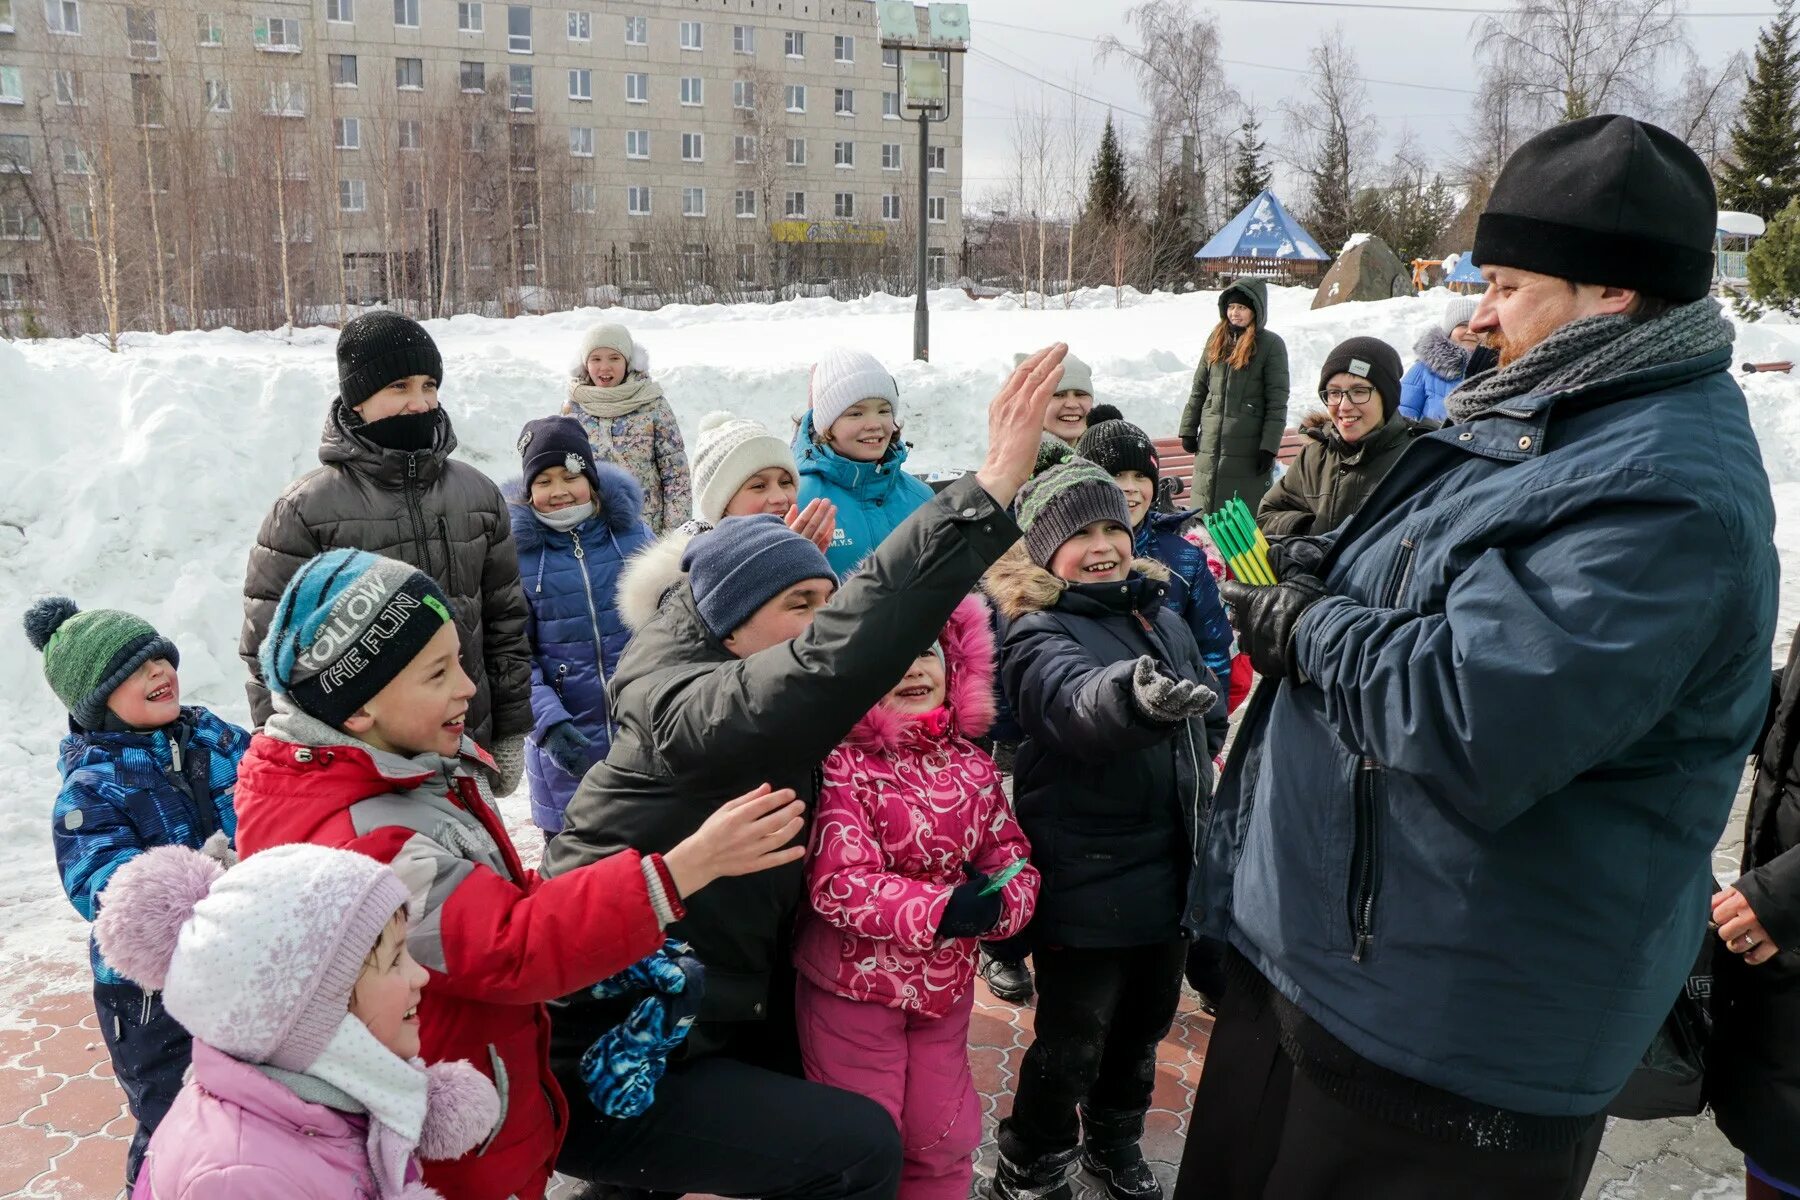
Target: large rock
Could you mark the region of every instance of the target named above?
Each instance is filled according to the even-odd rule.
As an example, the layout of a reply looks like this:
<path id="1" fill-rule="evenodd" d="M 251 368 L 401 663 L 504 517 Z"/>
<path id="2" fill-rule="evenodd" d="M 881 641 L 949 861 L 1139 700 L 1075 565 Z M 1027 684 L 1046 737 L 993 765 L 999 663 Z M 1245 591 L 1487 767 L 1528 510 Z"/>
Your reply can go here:
<path id="1" fill-rule="evenodd" d="M 1316 309 L 1348 301 L 1375 301 L 1416 294 L 1411 281 L 1411 271 L 1381 239 L 1372 235 L 1358 235 L 1351 245 L 1343 251 L 1320 283 L 1311 308 Z"/>

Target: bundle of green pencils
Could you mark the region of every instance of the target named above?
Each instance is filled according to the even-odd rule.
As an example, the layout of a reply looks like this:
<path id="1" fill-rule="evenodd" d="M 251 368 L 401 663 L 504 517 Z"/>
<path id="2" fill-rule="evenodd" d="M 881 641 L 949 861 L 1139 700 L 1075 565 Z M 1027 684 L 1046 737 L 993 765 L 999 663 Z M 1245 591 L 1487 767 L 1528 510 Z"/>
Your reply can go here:
<path id="1" fill-rule="evenodd" d="M 1250 509 L 1242 499 L 1234 496 L 1219 512 L 1202 517 L 1202 521 L 1213 542 L 1238 580 L 1247 584 L 1273 585 L 1278 582 L 1267 560 L 1268 542 L 1256 524 Z"/>

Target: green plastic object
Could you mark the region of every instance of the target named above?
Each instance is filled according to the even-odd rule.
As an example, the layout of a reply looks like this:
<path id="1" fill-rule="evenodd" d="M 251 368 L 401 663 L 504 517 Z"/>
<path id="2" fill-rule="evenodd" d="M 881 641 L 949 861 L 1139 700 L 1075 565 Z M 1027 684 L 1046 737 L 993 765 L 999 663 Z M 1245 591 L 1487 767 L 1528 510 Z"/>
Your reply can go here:
<path id="1" fill-rule="evenodd" d="M 1010 864 L 995 874 L 984 887 L 979 894 L 984 896 L 998 893 L 1008 883 L 1024 870 L 1028 863 L 1028 858 L 1021 857 Z"/>

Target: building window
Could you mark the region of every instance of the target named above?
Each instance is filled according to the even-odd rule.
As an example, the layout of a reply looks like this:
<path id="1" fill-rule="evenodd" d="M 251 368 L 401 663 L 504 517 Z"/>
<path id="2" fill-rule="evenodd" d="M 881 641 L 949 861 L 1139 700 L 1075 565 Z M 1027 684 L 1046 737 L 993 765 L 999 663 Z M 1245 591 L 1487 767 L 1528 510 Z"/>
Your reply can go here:
<path id="1" fill-rule="evenodd" d="M 701 187 L 683 187 L 682 192 L 682 216 L 687 217 L 705 217 L 705 189 Z"/>
<path id="2" fill-rule="evenodd" d="M 682 50 L 691 51 L 701 51 L 703 47 L 703 24 L 698 21 L 680 21 L 679 26 L 679 45 Z"/>
<path id="3" fill-rule="evenodd" d="M 421 58 L 396 58 L 395 63 L 395 85 L 398 90 L 423 90 L 423 63 Z"/>
<path id="4" fill-rule="evenodd" d="M 423 184 L 417 180 L 407 180 L 402 182 L 401 193 L 401 207 L 403 211 L 419 211 L 423 206 Z"/>
<path id="5" fill-rule="evenodd" d="M 896 91 L 883 91 L 882 96 L 882 114 L 884 119 L 900 119 L 901 115 L 900 94 Z"/>
<path id="6" fill-rule="evenodd" d="M 680 83 L 680 103 L 685 106 L 699 106 L 703 104 L 703 80 L 699 77 L 682 77 Z"/>
<path id="7" fill-rule="evenodd" d="M 648 282 L 648 267 L 650 255 L 650 245 L 646 243 L 628 243 L 625 268 L 627 281 L 631 283 L 642 284 Z"/>
<path id="8" fill-rule="evenodd" d="M 30 140 L 28 135 L 20 134 L 0 134 L 0 173 L 30 174 L 32 162 Z"/>
<path id="9" fill-rule="evenodd" d="M 466 148 L 469 153 L 480 154 L 485 151 L 487 142 L 487 125 L 477 121 L 469 125 Z"/>
<path id="10" fill-rule="evenodd" d="M 786 110 L 791 113 L 804 113 L 806 109 L 806 85 L 788 84 L 785 89 Z"/>
<path id="11" fill-rule="evenodd" d="M 648 130 L 627 130 L 626 135 L 626 156 L 630 159 L 648 159 L 650 155 L 650 134 Z"/>
<path id="12" fill-rule="evenodd" d="M 459 0 L 457 7 L 459 32 L 468 33 L 481 33 L 485 30 L 484 8 L 480 0 Z"/>
<path id="13" fill-rule="evenodd" d="M 899 143 L 884 143 L 881 148 L 881 168 L 886 171 L 897 171 L 901 169 L 901 148 Z"/>
<path id="14" fill-rule="evenodd" d="M 946 221 L 946 198 L 942 196 L 927 197 L 927 221 L 934 223 L 941 223 Z"/>
<path id="15" fill-rule="evenodd" d="M 328 22 L 339 23 L 354 23 L 354 0 L 326 0 L 326 18 Z"/>
<path id="16" fill-rule="evenodd" d="M 569 147 L 571 156 L 589 158 L 594 157 L 594 131 L 592 127 L 569 127 Z"/>
<path id="17" fill-rule="evenodd" d="M 156 15 L 154 10 L 127 7 L 125 11 L 125 24 L 128 47 L 128 57 L 143 60 L 156 60 L 159 56 L 159 42 L 156 25 Z"/>
<path id="18" fill-rule="evenodd" d="M 397 149 L 404 151 L 417 151 L 422 149 L 422 125 L 417 119 L 403 119 L 397 122 Z"/>
<path id="19" fill-rule="evenodd" d="M 343 151 L 353 151 L 361 149 L 360 124 L 360 117 L 335 117 L 333 122 L 334 138 L 334 148 Z"/>
<path id="20" fill-rule="evenodd" d="M 899 56 L 900 52 L 897 47 L 884 47 L 882 51 L 882 66 L 887 69 L 893 69 L 899 67 Z"/>
<path id="21" fill-rule="evenodd" d="M 942 146 L 928 146 L 926 156 L 928 171 L 942 172 L 947 169 L 947 149 Z"/>
<path id="22" fill-rule="evenodd" d="M 197 15 L 197 24 L 198 44 L 203 47 L 218 47 L 224 45 L 224 19 L 222 14 L 213 12 L 202 12 Z"/>
<path id="23" fill-rule="evenodd" d="M 801 218 L 805 216 L 806 204 L 805 193 L 801 191 L 791 191 L 786 193 L 784 200 L 784 216 L 790 218 Z"/>
<path id="24" fill-rule="evenodd" d="M 639 46 L 647 46 L 647 17 L 639 16 L 626 16 L 625 21 L 624 41 L 626 45 Z"/>
<path id="25" fill-rule="evenodd" d="M 364 181 L 360 179 L 340 179 L 338 188 L 339 194 L 339 210 L 343 212 L 362 212 L 366 210 L 366 189 Z"/>
<path id="26" fill-rule="evenodd" d="M 0 66 L 0 104 L 13 104 L 22 105 L 24 101 L 21 72 L 17 66 Z"/>
<path id="27" fill-rule="evenodd" d="M 419 24 L 419 0 L 393 0 L 394 20 L 395 27 L 410 28 L 417 28 Z"/>
<path id="28" fill-rule="evenodd" d="M 756 279 L 757 249 L 753 243 L 738 243 L 736 246 L 737 278 L 740 283 L 753 283 Z"/>
<path id="29" fill-rule="evenodd" d="M 855 59 L 855 37 L 848 35 L 834 35 L 834 60 L 839 63 L 853 63 Z"/>
<path id="30" fill-rule="evenodd" d="M 786 165 L 793 167 L 802 167 L 806 165 L 807 155 L 807 144 L 804 138 L 788 138 L 786 148 Z"/>
<path id="31" fill-rule="evenodd" d="M 53 74 L 53 87 L 55 103 L 65 106 L 77 106 L 85 103 L 78 73 L 72 70 L 55 70 Z"/>
<path id="32" fill-rule="evenodd" d="M 754 135 L 735 135 L 733 140 L 734 156 L 734 164 L 749 164 L 754 162 L 756 153 L 757 140 Z"/>
<path id="33" fill-rule="evenodd" d="M 733 85 L 733 105 L 734 109 L 750 111 L 754 109 L 754 82 L 747 80 L 734 80 Z"/>
<path id="34" fill-rule="evenodd" d="M 479 93 L 485 91 L 485 64 L 480 62 L 471 62 L 465 61 L 460 63 L 460 82 L 461 90 L 466 93 Z"/>
<path id="35" fill-rule="evenodd" d="M 651 212 L 651 188 L 647 186 L 629 186 L 627 190 L 627 210 L 629 215 L 638 216 L 648 216 Z"/>
<path id="36" fill-rule="evenodd" d="M 66 211 L 68 223 L 72 237 L 79 242 L 90 242 L 94 240 L 95 232 L 91 209 L 85 204 L 69 204 Z"/>
<path id="37" fill-rule="evenodd" d="M 854 89 L 834 88 L 834 114 L 840 116 L 854 116 Z"/>
<path id="38" fill-rule="evenodd" d="M 328 63 L 332 86 L 338 87 L 354 88 L 358 86 L 358 60 L 355 54 L 329 54 Z"/>
<path id="39" fill-rule="evenodd" d="M 80 36 L 81 26 L 79 0 L 46 0 L 45 7 L 46 22 L 49 32 L 71 36 Z"/>
<path id="40" fill-rule="evenodd" d="M 854 217 L 854 193 L 839 192 L 834 195 L 834 217 L 841 219 L 850 219 Z"/>
<path id="41" fill-rule="evenodd" d="M 508 5 L 508 50 L 514 53 L 532 53 L 531 8 L 526 5 Z"/>
<path id="42" fill-rule="evenodd" d="M 225 80 L 207 79 L 204 83 L 205 101 L 208 111 L 222 113 L 231 111 L 232 107 L 229 86 Z"/>
<path id="43" fill-rule="evenodd" d="M 683 161 L 692 162 L 701 162 L 704 158 L 703 148 L 704 144 L 702 133 L 692 132 L 681 134 L 681 157 Z"/>
<path id="44" fill-rule="evenodd" d="M 512 112 L 529 112 L 535 109 L 533 71 L 530 66 L 519 65 L 509 66 L 509 107 Z"/>
<path id="45" fill-rule="evenodd" d="M 790 58 L 804 58 L 805 52 L 805 32 L 790 30 L 784 33 L 784 45 L 785 55 Z"/>
<path id="46" fill-rule="evenodd" d="M 572 42 L 590 42 L 592 15 L 587 11 L 569 11 L 566 16 L 567 39 Z"/>
<path id="47" fill-rule="evenodd" d="M 572 68 L 568 70 L 569 100 L 592 101 L 591 80 L 591 68 Z"/>
<path id="48" fill-rule="evenodd" d="M 257 18 L 254 29 L 254 38 L 257 48 L 262 51 L 282 53 L 298 53 L 301 49 L 301 37 L 299 21 L 295 18 Z"/>
<path id="49" fill-rule="evenodd" d="M 839 141 L 834 144 L 834 165 L 839 168 L 853 168 L 855 164 L 855 143 L 848 141 Z"/>
<path id="50" fill-rule="evenodd" d="M 590 182 L 573 182 L 571 186 L 571 211 L 578 213 L 593 213 L 597 211 L 597 185 Z"/>
<path id="51" fill-rule="evenodd" d="M 931 53 L 930 57 L 934 58 L 947 76 L 951 69 L 951 54 L 947 51 L 937 51 Z"/>
<path id="52" fill-rule="evenodd" d="M 897 221 L 901 219 L 901 197 L 897 194 L 883 194 L 882 199 L 882 219 L 892 221 Z"/>
<path id="53" fill-rule="evenodd" d="M 754 189 L 737 189 L 734 196 L 735 214 L 738 218 L 754 218 L 757 214 L 756 193 Z"/>
<path id="54" fill-rule="evenodd" d="M 90 163 L 83 147 L 73 139 L 62 141 L 61 148 L 62 171 L 67 174 L 84 176 L 91 173 Z"/>
<path id="55" fill-rule="evenodd" d="M 134 115 L 139 126 L 160 127 L 163 123 L 163 99 L 157 79 L 153 76 L 133 74 L 131 78 L 131 91 Z M 271 96 L 275 86 L 271 84 Z"/>
<path id="56" fill-rule="evenodd" d="M 944 284 L 947 266 L 947 252 L 942 248 L 933 248 L 928 250 L 927 261 L 928 273 L 931 283 Z"/>
<path id="57" fill-rule="evenodd" d="M 755 40 L 755 26 L 735 25 L 733 29 L 733 52 L 739 54 L 754 55 L 756 51 Z"/>
<path id="58" fill-rule="evenodd" d="M 648 103 L 648 73 L 629 73 L 624 76 L 627 103 Z"/>
<path id="59" fill-rule="evenodd" d="M 535 126 L 528 124 L 514 124 L 509 126 L 509 144 L 512 168 L 517 171 L 529 172 L 536 170 L 536 153 L 537 147 Z"/>
<path id="60" fill-rule="evenodd" d="M 33 211 L 25 204 L 0 204 L 0 239 L 11 240 L 37 240 L 41 238 L 41 223 Z"/>

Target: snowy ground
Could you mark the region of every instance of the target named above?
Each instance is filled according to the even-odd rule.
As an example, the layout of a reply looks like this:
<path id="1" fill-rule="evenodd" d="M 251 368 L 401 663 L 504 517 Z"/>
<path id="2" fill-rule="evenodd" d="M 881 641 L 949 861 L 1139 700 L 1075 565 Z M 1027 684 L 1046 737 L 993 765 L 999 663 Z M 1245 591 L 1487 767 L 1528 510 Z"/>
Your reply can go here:
<path id="1" fill-rule="evenodd" d="M 180 645 L 185 696 L 241 722 L 246 716 L 236 644 L 244 559 L 264 510 L 287 482 L 316 463 L 317 436 L 335 381 L 330 328 L 286 335 L 218 332 L 131 336 L 117 356 L 84 342 L 0 343 L 0 622 L 16 631 L 0 634 L 0 1027 L 6 1023 L 39 966 L 80 964 L 87 929 L 65 902 L 55 879 L 47 818 L 56 789 L 54 758 L 64 719 L 16 622 L 29 600 L 48 591 L 68 592 L 85 606 L 118 606 L 142 613 Z M 459 433 L 462 456 L 499 478 L 516 470 L 513 442 L 523 421 L 556 410 L 579 333 L 598 321 L 623 318 L 650 349 L 654 368 L 690 434 L 706 411 L 727 407 L 783 430 L 805 401 L 807 368 L 820 347 L 841 342 L 868 349 L 890 365 L 900 385 L 902 417 L 918 468 L 969 468 L 983 453 L 985 403 L 1019 352 L 1062 339 L 1093 366 L 1098 395 L 1156 434 L 1172 433 L 1201 344 L 1217 317 L 1216 294 L 1126 296 L 1118 307 L 1109 288 L 1027 309 L 1013 298 L 976 302 L 950 291 L 933 294 L 933 362 L 911 363 L 912 300 L 882 296 L 849 303 L 811 299 L 772 306 L 674 307 L 648 314 L 586 310 L 506 321 L 466 317 L 430 323 L 447 360 L 443 398 Z M 1446 293 L 1309 312 L 1311 291 L 1274 289 L 1270 324 L 1288 343 L 1297 416 L 1308 407 L 1318 366 L 1331 346 L 1348 335 L 1379 335 L 1404 352 L 1441 312 Z M 1800 376 L 1752 375 L 1745 383 L 1783 519 L 1776 535 L 1791 578 L 1800 579 Z M 1740 328 L 1737 360 L 1800 359 L 1800 326 L 1766 323 Z M 1782 629 L 1800 624 L 1800 586 L 1783 595 Z"/>

